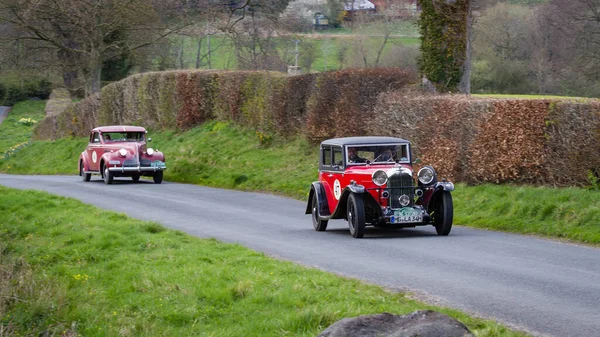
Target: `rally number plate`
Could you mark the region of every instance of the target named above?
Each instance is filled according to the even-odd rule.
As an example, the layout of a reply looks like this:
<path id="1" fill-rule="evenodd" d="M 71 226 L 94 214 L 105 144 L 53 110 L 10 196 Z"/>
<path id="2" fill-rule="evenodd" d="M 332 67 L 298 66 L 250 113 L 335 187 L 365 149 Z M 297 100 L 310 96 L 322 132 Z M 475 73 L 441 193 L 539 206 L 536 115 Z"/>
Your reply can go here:
<path id="1" fill-rule="evenodd" d="M 399 224 L 400 223 L 418 223 L 423 222 L 423 216 L 420 210 L 411 208 L 402 208 L 402 209 L 394 211 L 394 215 L 391 218 L 391 223 Z"/>

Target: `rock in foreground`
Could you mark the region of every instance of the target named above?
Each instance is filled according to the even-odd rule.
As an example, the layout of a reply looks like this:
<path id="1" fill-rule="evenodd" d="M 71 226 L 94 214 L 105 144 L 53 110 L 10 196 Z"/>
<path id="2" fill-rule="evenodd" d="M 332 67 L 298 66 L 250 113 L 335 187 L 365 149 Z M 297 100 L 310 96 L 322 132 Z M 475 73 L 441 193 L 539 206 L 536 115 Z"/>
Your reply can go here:
<path id="1" fill-rule="evenodd" d="M 353 318 L 345 318 L 335 323 L 322 332 L 318 337 L 431 337 L 471 337 L 473 336 L 464 324 L 444 314 L 429 310 L 424 310 L 405 315 L 395 315 L 387 313 L 361 316 Z"/>

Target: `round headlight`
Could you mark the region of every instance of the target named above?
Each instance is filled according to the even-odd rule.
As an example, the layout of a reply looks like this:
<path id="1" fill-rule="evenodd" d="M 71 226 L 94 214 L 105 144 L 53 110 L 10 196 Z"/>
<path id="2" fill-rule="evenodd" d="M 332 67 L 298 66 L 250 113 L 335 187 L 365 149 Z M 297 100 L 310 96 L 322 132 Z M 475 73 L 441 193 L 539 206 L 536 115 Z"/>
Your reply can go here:
<path id="1" fill-rule="evenodd" d="M 436 174 L 433 168 L 426 166 L 419 170 L 418 174 L 418 178 L 421 183 L 425 185 L 431 184 L 435 179 L 436 178 Z"/>
<path id="2" fill-rule="evenodd" d="M 407 195 L 404 194 L 400 196 L 399 199 L 398 199 L 401 206 L 404 207 L 408 206 L 410 203 L 410 197 Z"/>
<path id="3" fill-rule="evenodd" d="M 376 170 L 372 175 L 372 180 L 377 186 L 381 186 L 387 183 L 388 178 L 387 174 L 382 170 Z"/>
<path id="4" fill-rule="evenodd" d="M 152 156 L 154 154 L 154 150 L 152 148 L 148 148 L 146 151 L 146 153 L 150 156 Z"/>
<path id="5" fill-rule="evenodd" d="M 118 152 L 120 156 L 125 157 L 127 154 L 127 150 L 123 148 L 118 151 Z"/>

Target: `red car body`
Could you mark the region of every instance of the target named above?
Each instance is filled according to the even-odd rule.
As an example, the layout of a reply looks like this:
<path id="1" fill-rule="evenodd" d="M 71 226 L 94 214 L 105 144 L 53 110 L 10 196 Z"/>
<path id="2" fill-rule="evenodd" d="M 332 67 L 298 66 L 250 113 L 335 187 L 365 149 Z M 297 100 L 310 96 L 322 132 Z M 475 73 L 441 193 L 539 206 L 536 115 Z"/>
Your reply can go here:
<path id="1" fill-rule="evenodd" d="M 163 172 L 166 168 L 164 154 L 147 146 L 147 142 L 151 140 L 146 138 L 147 131 L 143 127 L 135 126 L 103 126 L 92 129 L 90 133 L 89 144 L 79 157 L 78 165 L 79 173 L 84 182 L 90 181 L 91 175 L 96 174 L 101 176 L 106 184 L 111 184 L 114 177 L 130 177 L 137 183 L 141 176 L 151 176 L 156 184 L 160 184 L 163 179 Z"/>
<path id="2" fill-rule="evenodd" d="M 452 227 L 453 215 L 453 206 L 450 192 L 454 190 L 452 182 L 438 181 L 434 168 L 425 165 L 415 176 L 410 142 L 401 138 L 387 137 L 348 137 L 326 140 L 320 144 L 319 179 L 312 184 L 309 194 L 306 214 L 312 214 L 314 228 L 318 231 L 324 231 L 330 219 L 348 219 L 351 234 L 355 237 L 363 237 L 365 226 L 384 227 L 411 227 L 427 225 L 433 225 L 439 235 L 448 235 Z"/>

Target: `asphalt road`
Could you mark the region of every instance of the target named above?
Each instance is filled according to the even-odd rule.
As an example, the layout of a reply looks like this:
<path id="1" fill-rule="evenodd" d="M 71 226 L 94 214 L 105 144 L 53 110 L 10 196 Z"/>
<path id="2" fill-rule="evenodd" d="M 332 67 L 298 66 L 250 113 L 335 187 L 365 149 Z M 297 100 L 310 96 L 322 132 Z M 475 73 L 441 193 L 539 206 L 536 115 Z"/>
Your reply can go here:
<path id="1" fill-rule="evenodd" d="M 7 115 L 10 109 L 10 107 L 2 106 L 0 106 L 0 124 L 1 124 Z"/>
<path id="2" fill-rule="evenodd" d="M 442 305 L 448 306 L 524 329 L 535 335 L 565 337 L 569 336 L 586 337 L 600 336 L 600 249 L 516 235 L 479 230 L 455 226 L 449 237 L 437 237 L 433 227 L 399 230 L 367 230 L 365 239 L 354 239 L 349 235 L 345 221 L 331 221 L 327 232 L 317 232 L 312 229 L 310 215 L 304 215 L 305 204 L 299 201 L 269 195 L 216 189 L 168 182 L 158 185 L 145 181 L 136 185 L 128 180 L 118 180 L 112 185 L 106 185 L 94 175 L 91 182 L 85 183 L 76 176 L 24 176 L 0 175 L 0 185 L 23 189 L 37 189 L 77 199 L 101 208 L 125 213 L 132 217 L 154 221 L 199 237 L 213 237 L 226 242 L 235 242 L 272 256 L 356 278 L 393 289 L 414 291 L 418 297 Z"/>

